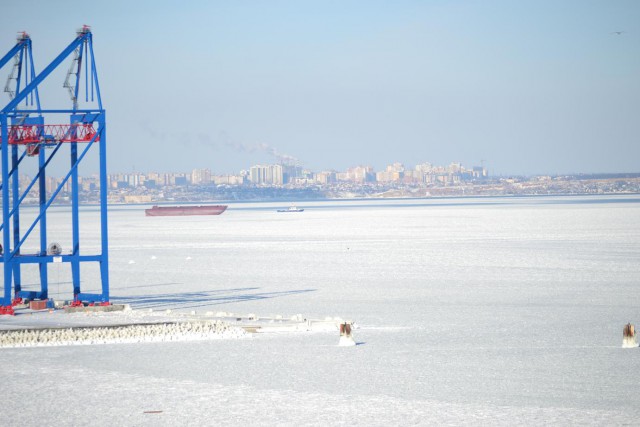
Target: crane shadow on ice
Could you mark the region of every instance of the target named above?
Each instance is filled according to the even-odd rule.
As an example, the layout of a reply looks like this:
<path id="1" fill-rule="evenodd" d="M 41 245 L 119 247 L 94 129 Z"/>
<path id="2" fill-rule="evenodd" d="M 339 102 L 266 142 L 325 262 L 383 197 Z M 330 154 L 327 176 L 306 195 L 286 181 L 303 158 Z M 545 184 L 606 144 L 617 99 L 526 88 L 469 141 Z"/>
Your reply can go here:
<path id="1" fill-rule="evenodd" d="M 166 308 L 185 309 L 240 302 L 276 298 L 317 291 L 314 289 L 296 289 L 284 291 L 272 292 L 260 292 L 260 288 L 256 287 L 205 291 L 141 295 L 121 297 L 112 295 L 111 302 L 121 304 L 129 304 L 134 308 L 142 309 L 145 308 Z"/>
<path id="2" fill-rule="evenodd" d="M 120 289 L 125 289 L 127 290 L 139 288 L 155 288 L 169 286 L 182 286 L 185 284 L 178 282 L 170 282 L 166 283 L 163 283 L 151 284 L 131 286 L 126 285 L 114 286 L 110 286 L 111 291 L 116 291 Z"/>

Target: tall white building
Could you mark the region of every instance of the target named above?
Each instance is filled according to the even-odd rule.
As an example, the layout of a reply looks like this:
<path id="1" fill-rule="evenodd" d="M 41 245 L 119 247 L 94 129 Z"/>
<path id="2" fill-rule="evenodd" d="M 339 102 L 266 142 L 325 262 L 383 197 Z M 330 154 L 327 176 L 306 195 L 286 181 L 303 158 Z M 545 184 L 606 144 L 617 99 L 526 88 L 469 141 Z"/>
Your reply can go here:
<path id="1" fill-rule="evenodd" d="M 211 182 L 211 173 L 210 169 L 193 169 L 191 175 L 191 183 L 194 184 L 206 184 Z"/>
<path id="2" fill-rule="evenodd" d="M 281 165 L 255 165 L 250 168 L 250 179 L 253 184 L 283 185 L 284 181 L 284 177 L 283 168 Z"/>

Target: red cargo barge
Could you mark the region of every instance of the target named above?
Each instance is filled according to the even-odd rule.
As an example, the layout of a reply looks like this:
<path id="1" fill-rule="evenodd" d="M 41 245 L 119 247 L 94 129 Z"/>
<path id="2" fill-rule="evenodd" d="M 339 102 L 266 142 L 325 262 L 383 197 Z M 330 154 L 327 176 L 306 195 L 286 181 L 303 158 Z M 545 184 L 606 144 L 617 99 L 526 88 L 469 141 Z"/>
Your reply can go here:
<path id="1" fill-rule="evenodd" d="M 177 216 L 200 215 L 220 215 L 227 209 L 227 205 L 206 205 L 204 206 L 154 206 L 149 209 L 145 209 L 145 216 Z"/>

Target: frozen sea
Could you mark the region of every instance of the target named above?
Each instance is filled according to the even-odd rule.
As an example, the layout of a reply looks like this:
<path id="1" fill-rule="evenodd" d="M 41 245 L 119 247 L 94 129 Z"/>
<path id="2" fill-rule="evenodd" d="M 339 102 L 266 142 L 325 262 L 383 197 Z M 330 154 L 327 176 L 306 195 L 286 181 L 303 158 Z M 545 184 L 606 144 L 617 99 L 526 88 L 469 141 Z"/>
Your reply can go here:
<path id="1" fill-rule="evenodd" d="M 639 425 L 640 408 L 637 398 L 640 349 L 622 349 L 622 326 L 628 322 L 640 324 L 640 196 L 550 197 L 332 201 L 302 202 L 303 213 L 276 213 L 288 203 L 231 203 L 225 213 L 216 217 L 144 217 L 143 206 L 112 206 L 109 212 L 111 302 L 130 304 L 134 310 L 219 311 L 266 316 L 302 314 L 306 318 L 340 317 L 356 321 L 356 347 L 338 347 L 338 333 L 322 332 L 256 334 L 251 339 L 9 349 L 0 349 L 0 370 L 5 384 L 0 412 L 2 425 L 440 425 Z M 98 208 L 84 207 L 81 214 L 82 253 L 95 253 L 99 245 Z M 49 215 L 49 240 L 70 248 L 68 210 L 59 207 Z M 50 292 L 55 299 L 71 299 L 68 265 L 49 266 Z M 97 267 L 82 270 L 83 292 L 97 287 Z M 24 282 L 35 288 L 36 270 L 23 271 Z"/>

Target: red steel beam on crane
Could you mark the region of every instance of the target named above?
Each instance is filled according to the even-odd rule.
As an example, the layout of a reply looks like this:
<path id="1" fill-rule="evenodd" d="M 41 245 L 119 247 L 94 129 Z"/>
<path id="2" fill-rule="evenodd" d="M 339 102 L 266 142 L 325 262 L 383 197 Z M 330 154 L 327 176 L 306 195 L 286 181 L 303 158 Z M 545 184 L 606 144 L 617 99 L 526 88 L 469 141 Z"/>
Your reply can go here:
<path id="1" fill-rule="evenodd" d="M 54 125 L 48 124 L 42 125 L 38 124 L 32 125 L 17 125 L 9 126 L 8 137 L 8 143 L 12 145 L 21 145 L 43 143 L 78 142 L 90 142 L 96 133 L 96 131 L 92 123 L 80 123 L 78 124 L 60 124 Z M 99 142 L 99 135 L 95 140 Z"/>

